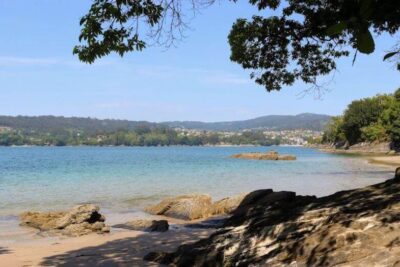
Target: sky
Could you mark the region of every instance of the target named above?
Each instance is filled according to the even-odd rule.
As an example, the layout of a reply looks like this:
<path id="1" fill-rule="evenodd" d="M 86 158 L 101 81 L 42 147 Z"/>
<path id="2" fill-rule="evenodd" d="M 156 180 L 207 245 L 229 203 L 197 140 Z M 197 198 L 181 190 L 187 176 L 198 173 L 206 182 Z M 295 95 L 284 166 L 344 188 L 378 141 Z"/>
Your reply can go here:
<path id="1" fill-rule="evenodd" d="M 112 54 L 90 65 L 82 63 L 72 53 L 73 46 L 78 44 L 79 20 L 90 7 L 91 0 L 0 0 L 0 115 L 52 115 L 156 121 L 187 120 L 216 121 L 239 120 L 274 114 L 291 115 L 307 112 L 334 115 L 341 114 L 351 101 L 381 93 L 391 93 L 400 86 L 400 74 L 391 63 L 381 61 L 383 56 L 394 44 L 394 39 L 389 36 L 376 37 L 376 51 L 370 56 L 359 54 L 353 67 L 351 57 L 339 61 L 337 71 L 322 97 L 317 97 L 313 94 L 302 94 L 309 86 L 299 83 L 285 87 L 281 91 L 269 93 L 249 78 L 249 72 L 229 60 L 230 52 L 227 36 L 232 25 L 238 17 L 250 17 L 257 10 L 243 0 L 235 4 L 224 0 L 204 10 L 190 21 L 191 28 L 185 32 L 186 38 L 175 47 L 169 48 L 151 46 L 143 51 L 128 54 L 123 58 Z"/>

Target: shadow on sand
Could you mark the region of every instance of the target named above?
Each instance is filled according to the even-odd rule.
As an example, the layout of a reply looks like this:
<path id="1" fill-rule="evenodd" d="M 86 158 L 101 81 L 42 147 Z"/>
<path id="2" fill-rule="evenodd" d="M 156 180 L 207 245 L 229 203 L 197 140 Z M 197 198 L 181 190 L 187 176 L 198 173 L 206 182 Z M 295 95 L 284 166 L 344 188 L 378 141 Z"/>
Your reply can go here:
<path id="1" fill-rule="evenodd" d="M 3 254 L 7 254 L 11 252 L 9 249 L 2 247 L 0 247 L 0 255 Z"/>
<path id="2" fill-rule="evenodd" d="M 195 241 L 202 237 L 208 236 L 210 232 L 203 229 L 197 229 L 192 231 L 177 230 L 173 230 L 163 233 L 144 233 L 137 236 L 110 241 L 103 244 L 70 251 L 57 255 L 47 257 L 42 260 L 39 266 L 116 266 L 160 266 L 156 263 L 152 263 L 143 261 L 143 256 L 156 248 L 165 251 L 171 252 L 180 245 L 191 241 Z"/>

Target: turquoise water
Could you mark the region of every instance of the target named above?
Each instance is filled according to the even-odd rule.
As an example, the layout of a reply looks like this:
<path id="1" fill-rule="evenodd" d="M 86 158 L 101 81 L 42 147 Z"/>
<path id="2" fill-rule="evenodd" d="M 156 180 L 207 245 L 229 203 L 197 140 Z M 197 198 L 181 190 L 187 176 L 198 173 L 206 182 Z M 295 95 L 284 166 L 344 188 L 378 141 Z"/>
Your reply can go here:
<path id="1" fill-rule="evenodd" d="M 389 169 L 368 164 L 365 159 L 321 153 L 312 149 L 297 147 L 274 147 L 270 148 L 260 147 L 0 147 L 0 219 L 10 215 L 14 215 L 27 210 L 51 210 L 68 208 L 75 204 L 89 202 L 99 204 L 103 209 L 115 212 L 124 212 L 137 209 L 168 196 L 189 193 L 209 193 L 214 199 L 262 188 L 271 188 L 275 190 L 291 190 L 300 194 L 325 195 L 341 190 L 353 188 L 375 183 L 391 177 L 393 172 Z M 265 151 L 271 148 L 282 153 L 294 154 L 299 158 L 295 161 L 257 161 L 229 158 L 231 154 L 253 151 Z"/>

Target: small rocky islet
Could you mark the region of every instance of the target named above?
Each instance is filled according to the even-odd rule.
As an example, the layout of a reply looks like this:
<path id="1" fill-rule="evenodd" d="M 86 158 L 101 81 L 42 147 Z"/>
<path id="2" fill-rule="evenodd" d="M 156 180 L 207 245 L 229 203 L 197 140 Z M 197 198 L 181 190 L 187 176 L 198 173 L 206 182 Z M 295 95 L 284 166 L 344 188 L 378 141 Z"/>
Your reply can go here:
<path id="1" fill-rule="evenodd" d="M 284 161 L 297 160 L 296 156 L 292 155 L 281 155 L 277 152 L 272 150 L 262 153 L 264 152 L 251 152 L 235 154 L 230 156 L 232 158 L 244 159 L 255 160 L 268 160 L 275 161 L 280 160 Z"/>

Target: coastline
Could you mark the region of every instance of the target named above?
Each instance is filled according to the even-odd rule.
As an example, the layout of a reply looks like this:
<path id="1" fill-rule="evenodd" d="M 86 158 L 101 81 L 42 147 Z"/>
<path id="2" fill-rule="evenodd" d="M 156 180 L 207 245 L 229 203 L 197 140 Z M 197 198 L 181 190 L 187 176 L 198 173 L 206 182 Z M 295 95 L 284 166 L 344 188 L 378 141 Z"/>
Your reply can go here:
<path id="1" fill-rule="evenodd" d="M 376 164 L 383 165 L 387 166 L 400 167 L 400 155 L 395 155 L 397 156 L 382 156 L 368 157 L 368 162 L 372 164 Z"/>
<path id="2" fill-rule="evenodd" d="M 143 258 L 158 252 L 157 261 L 163 264 L 177 255 L 178 266 L 192 266 L 179 262 L 180 258 L 184 261 L 193 257 L 216 257 L 213 253 L 207 254 L 203 249 L 199 249 L 200 254 L 192 255 L 189 248 L 199 246 L 213 249 L 214 241 L 219 246 L 228 246 L 224 253 L 231 254 L 228 243 L 238 244 L 248 246 L 247 239 L 258 233 L 257 229 L 243 227 L 248 216 L 254 220 L 264 220 L 257 213 L 249 215 L 241 214 L 238 207 L 238 213 L 225 221 L 229 227 L 221 231 L 211 228 L 195 228 L 185 227 L 185 224 L 192 224 L 212 219 L 213 217 L 201 220 L 186 221 L 167 219 L 172 223 L 169 232 L 145 232 L 113 228 L 113 232 L 106 234 L 93 234 L 77 237 L 67 237 L 63 236 L 47 237 L 40 232 L 32 233 L 33 237 L 30 241 L 16 242 L 6 245 L 0 244 L 0 262 L 5 266 L 133 266 L 162 266 L 155 262 L 144 261 Z M 287 225 L 308 223 L 312 225 L 317 224 L 317 234 L 311 233 L 311 240 L 320 234 L 320 228 L 334 229 L 328 233 L 339 240 L 343 239 L 343 235 L 337 235 L 335 231 L 341 233 L 346 230 L 358 235 L 386 243 L 391 237 L 376 233 L 384 232 L 390 225 L 384 223 L 379 225 L 380 220 L 372 220 L 376 214 L 384 218 L 397 211 L 398 205 L 386 205 L 384 201 L 391 203 L 398 198 L 396 190 L 388 190 L 392 187 L 398 188 L 398 181 L 390 179 L 385 182 L 352 190 L 342 191 L 325 197 L 317 198 L 313 196 L 298 196 L 294 199 L 291 192 L 276 192 L 271 194 L 284 203 L 278 210 L 286 214 L 285 208 L 292 209 L 287 205 L 298 198 L 298 203 L 294 201 L 294 207 L 297 213 L 296 207 L 310 203 L 305 214 L 283 222 L 279 218 L 271 217 L 273 227 L 286 227 Z M 328 218 L 326 214 L 337 213 L 343 217 L 339 209 L 352 207 L 356 201 L 370 214 L 367 221 L 354 215 L 358 221 L 348 226 L 342 222 L 343 218 L 333 223 L 322 223 Z M 382 211 L 370 211 L 368 205 L 372 205 L 371 197 L 377 197 L 376 201 L 382 201 Z M 389 252 L 390 248 L 382 247 L 380 243 L 379 249 L 383 251 L 385 256 L 396 257 L 400 251 Z M 340 246 L 336 247 L 325 242 L 321 245 L 333 248 L 328 253 L 335 253 L 336 248 L 339 252 L 345 248 Z M 285 252 L 286 257 L 293 257 L 301 262 L 302 258 L 296 258 L 296 252 L 292 255 Z M 257 209 L 267 209 L 264 204 L 256 202 L 250 205 L 262 205 Z M 359 227 L 364 227 L 368 234 L 359 233 Z M 380 253 L 370 254 L 381 261 Z M 245 236 L 235 235 L 236 231 L 242 231 Z M 260 252 L 265 253 L 258 246 L 256 241 L 254 245 Z M 345 246 L 358 246 L 349 241 Z M 267 241 L 259 240 L 258 242 L 269 242 L 270 238 L 264 237 Z M 281 240 L 283 250 L 287 241 Z M 359 192 L 365 194 L 372 195 L 360 197 Z M 299 230 L 293 230 L 303 233 L 303 229 L 299 225 Z M 185 250 L 182 246 L 187 244 L 189 249 Z M 247 195 L 257 194 L 257 190 Z M 363 257 L 359 258 L 352 256 L 363 262 Z M 182 255 L 173 253 L 178 250 Z M 365 250 L 369 251 L 369 247 L 365 245 Z M 244 248 L 244 257 L 248 257 Z M 252 261 L 252 256 L 250 256 L 247 260 Z M 306 243 L 306 251 L 310 249 Z M 233 253 L 241 253 L 239 249 Z M 332 208 L 333 203 L 338 208 Z M 368 242 L 362 239 L 358 242 Z M 325 253 L 322 246 L 321 253 Z M 224 237 L 218 239 L 218 235 Z M 332 254 L 335 259 L 336 254 Z M 382 194 L 386 197 L 381 198 Z M 198 242 L 201 238 L 202 242 Z"/>
<path id="3" fill-rule="evenodd" d="M 368 151 L 352 150 L 338 149 L 323 145 L 324 146 L 308 146 L 309 148 L 313 148 L 325 153 L 352 156 L 361 158 L 365 158 L 369 164 L 389 166 L 394 166 L 400 167 L 400 155 L 397 153 L 376 151 L 372 150 Z"/>
<path id="4" fill-rule="evenodd" d="M 68 263 L 72 266 L 80 264 L 86 260 L 93 261 L 93 265 L 99 264 L 147 266 L 150 264 L 142 260 L 143 256 L 149 252 L 157 250 L 162 251 L 173 252 L 181 243 L 194 242 L 210 235 L 215 230 L 211 229 L 187 228 L 183 226 L 184 222 L 174 221 L 168 218 L 172 226 L 171 230 L 164 233 L 146 233 L 138 231 L 113 229 L 110 234 L 99 235 L 95 234 L 79 237 L 48 237 L 35 233 L 31 234 L 31 240 L 26 240 L 9 243 L 4 243 L 0 242 L 0 261 L 7 266 L 18 266 L 29 265 L 33 266 L 44 265 L 60 265 Z M 190 224 L 196 222 L 190 220 Z M 114 221 L 111 217 L 109 222 Z"/>

